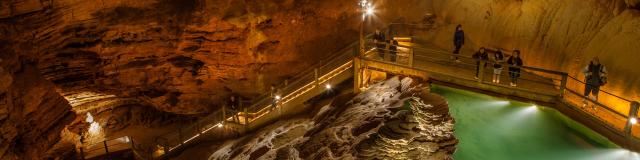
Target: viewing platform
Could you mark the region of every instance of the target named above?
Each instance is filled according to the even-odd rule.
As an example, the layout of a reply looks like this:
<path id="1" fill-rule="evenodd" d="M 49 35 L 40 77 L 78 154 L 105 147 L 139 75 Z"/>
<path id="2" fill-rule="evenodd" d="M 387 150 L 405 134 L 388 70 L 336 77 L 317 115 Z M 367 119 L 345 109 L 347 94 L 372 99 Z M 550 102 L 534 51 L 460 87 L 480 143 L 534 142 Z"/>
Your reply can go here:
<path id="1" fill-rule="evenodd" d="M 640 150 L 640 127 L 634 123 L 638 113 L 638 103 L 604 91 L 601 96 L 613 97 L 628 107 L 612 107 L 613 104 L 605 104 L 588 99 L 580 94 L 583 90 L 584 82 L 564 72 L 532 67 L 518 67 L 522 70 L 517 86 L 509 86 L 508 67 L 514 67 L 504 63 L 500 83 L 492 83 L 493 62 L 477 60 L 468 55 L 455 55 L 445 50 L 426 44 L 415 43 L 418 38 L 412 35 L 412 24 L 392 24 L 394 31 L 390 31 L 399 42 L 395 50 L 391 49 L 392 44 L 367 42 L 363 51 L 359 47 L 360 45 L 356 42 L 332 54 L 327 58 L 295 77 L 285 86 L 277 86 L 282 91 L 278 98 L 272 97 L 270 92 L 243 104 L 238 112 L 222 108 L 191 125 L 155 138 L 161 154 L 151 156 L 151 158 L 163 158 L 202 140 L 221 140 L 245 134 L 267 125 L 286 115 L 292 115 L 306 111 L 304 102 L 325 92 L 333 86 L 353 78 L 354 92 L 366 89 L 368 85 L 392 75 L 400 75 L 420 78 L 431 83 L 498 96 L 553 108 L 608 138 L 623 148 L 636 151 Z M 479 76 L 475 77 L 477 64 L 488 66 L 478 68 Z M 451 57 L 456 57 L 460 60 L 455 62 Z M 375 46 L 386 46 L 380 49 Z M 584 101 L 588 102 L 586 106 L 583 105 Z M 233 117 L 238 116 L 238 121 Z"/>

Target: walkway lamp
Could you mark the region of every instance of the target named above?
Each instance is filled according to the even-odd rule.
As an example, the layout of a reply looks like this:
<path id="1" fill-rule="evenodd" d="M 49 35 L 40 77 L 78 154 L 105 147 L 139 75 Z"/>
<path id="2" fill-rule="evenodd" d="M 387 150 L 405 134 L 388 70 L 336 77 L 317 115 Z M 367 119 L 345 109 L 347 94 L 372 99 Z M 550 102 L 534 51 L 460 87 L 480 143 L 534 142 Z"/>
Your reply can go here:
<path id="1" fill-rule="evenodd" d="M 365 51 L 365 47 L 364 32 L 364 25 L 366 21 L 366 19 L 374 14 L 375 10 L 372 4 L 366 0 L 361 0 L 359 3 L 360 8 L 361 6 L 362 18 L 363 18 L 361 23 L 360 26 L 360 55 L 364 55 Z"/>

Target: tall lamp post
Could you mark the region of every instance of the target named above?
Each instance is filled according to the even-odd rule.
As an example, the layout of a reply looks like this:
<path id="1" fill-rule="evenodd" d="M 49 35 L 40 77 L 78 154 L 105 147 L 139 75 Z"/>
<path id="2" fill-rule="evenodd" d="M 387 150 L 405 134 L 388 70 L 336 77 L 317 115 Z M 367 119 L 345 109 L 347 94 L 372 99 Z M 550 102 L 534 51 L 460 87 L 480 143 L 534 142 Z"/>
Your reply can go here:
<path id="1" fill-rule="evenodd" d="M 361 7 L 362 17 L 362 21 L 360 25 L 360 55 L 364 55 L 365 51 L 365 44 L 364 29 L 364 25 L 368 16 L 370 16 L 374 13 L 374 9 L 371 3 L 366 0 L 360 0 L 359 5 Z"/>

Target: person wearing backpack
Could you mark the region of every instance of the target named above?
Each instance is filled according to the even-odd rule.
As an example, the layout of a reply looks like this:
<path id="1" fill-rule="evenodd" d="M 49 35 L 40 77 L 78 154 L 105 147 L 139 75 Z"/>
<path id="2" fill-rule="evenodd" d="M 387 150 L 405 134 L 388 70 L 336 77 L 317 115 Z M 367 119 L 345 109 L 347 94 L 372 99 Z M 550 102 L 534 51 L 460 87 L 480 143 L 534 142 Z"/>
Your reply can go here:
<path id="1" fill-rule="evenodd" d="M 598 102 L 598 94 L 600 90 L 600 87 L 606 84 L 607 82 L 607 73 L 606 69 L 604 65 L 600 64 L 599 59 L 598 57 L 594 57 L 592 61 L 584 68 L 582 72 L 584 73 L 586 82 L 585 86 L 584 97 L 585 95 L 584 106 L 588 105 L 587 104 L 587 99 L 591 97 L 588 96 L 592 95 L 595 96 L 591 99 Z M 595 105 L 594 108 L 595 110 Z"/>
<path id="2" fill-rule="evenodd" d="M 503 69 L 501 63 L 504 63 L 504 55 L 501 48 L 494 54 L 493 59 L 494 63 L 493 68 L 494 68 L 493 73 L 493 83 L 500 83 L 500 79 L 501 73 Z"/>

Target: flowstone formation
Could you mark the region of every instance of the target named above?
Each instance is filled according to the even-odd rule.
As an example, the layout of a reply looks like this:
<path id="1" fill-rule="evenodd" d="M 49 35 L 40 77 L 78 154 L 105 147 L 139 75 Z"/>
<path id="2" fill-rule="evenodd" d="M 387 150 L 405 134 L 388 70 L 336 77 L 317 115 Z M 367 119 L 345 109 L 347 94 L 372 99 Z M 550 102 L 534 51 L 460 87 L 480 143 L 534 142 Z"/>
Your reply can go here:
<path id="1" fill-rule="evenodd" d="M 265 128 L 254 134 L 226 142 L 222 145 L 208 159 L 452 159 L 452 155 L 458 142 L 453 133 L 454 120 L 448 112 L 448 106 L 443 97 L 423 91 L 423 87 L 410 78 L 402 78 L 395 77 L 386 81 L 373 85 L 367 90 L 357 95 L 349 94 L 343 94 L 333 99 L 332 103 L 323 107 L 311 118 L 305 118 L 281 121 Z"/>

